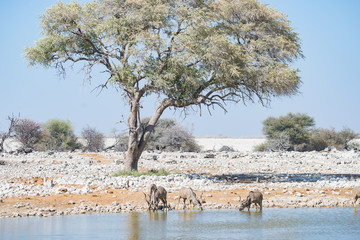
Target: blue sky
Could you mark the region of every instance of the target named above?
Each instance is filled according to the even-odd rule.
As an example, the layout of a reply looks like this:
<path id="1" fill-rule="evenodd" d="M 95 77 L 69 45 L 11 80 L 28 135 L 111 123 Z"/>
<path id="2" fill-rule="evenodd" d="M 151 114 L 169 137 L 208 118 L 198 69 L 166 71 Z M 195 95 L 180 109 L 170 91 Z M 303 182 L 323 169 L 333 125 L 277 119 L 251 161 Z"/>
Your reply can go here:
<path id="1" fill-rule="evenodd" d="M 226 115 L 220 108 L 212 111 L 211 115 L 204 109 L 202 114 L 195 112 L 185 116 L 179 112 L 168 110 L 164 113 L 164 117 L 175 118 L 184 126 L 191 130 L 195 136 L 215 136 L 222 135 L 236 137 L 262 136 L 262 121 L 268 117 L 284 115 L 290 112 L 302 112 L 314 117 L 317 127 L 341 129 L 346 126 L 360 133 L 360 113 L 359 109 L 360 99 L 360 1 L 354 0 L 260 0 L 264 3 L 286 14 L 293 28 L 300 36 L 305 59 L 298 61 L 295 65 L 300 71 L 300 75 L 303 83 L 297 96 L 273 99 L 270 107 L 266 108 L 257 103 L 245 106 L 229 104 Z M 47 8 L 57 2 L 53 0 L 16 0 L 1 2 L 0 15 L 0 48 L 1 53 L 0 64 L 0 130 L 4 131 L 8 125 L 7 116 L 20 113 L 21 118 L 29 118 L 42 123 L 53 118 L 71 121 L 76 133 L 80 133 L 85 126 L 95 127 L 103 133 L 111 134 L 114 128 L 121 132 L 127 126 L 119 121 L 126 120 L 128 109 L 120 95 L 113 89 L 104 90 L 101 94 L 90 91 L 107 76 L 99 74 L 92 84 L 83 81 L 83 74 L 76 69 L 64 78 L 58 76 L 56 70 L 39 67 L 28 67 L 23 56 L 23 49 L 33 44 L 40 37 L 39 16 Z M 154 109 L 154 103 L 143 102 L 145 112 L 142 117 L 150 116 Z"/>

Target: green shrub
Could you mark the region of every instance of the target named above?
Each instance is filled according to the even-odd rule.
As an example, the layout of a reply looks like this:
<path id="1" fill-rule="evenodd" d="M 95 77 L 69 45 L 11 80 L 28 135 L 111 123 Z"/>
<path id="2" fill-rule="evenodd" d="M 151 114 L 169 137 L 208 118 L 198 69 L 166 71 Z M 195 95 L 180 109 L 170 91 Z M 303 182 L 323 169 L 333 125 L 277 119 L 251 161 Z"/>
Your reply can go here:
<path id="1" fill-rule="evenodd" d="M 273 117 L 269 117 L 263 121 L 263 132 L 267 139 L 264 143 L 260 145 L 255 147 L 255 151 L 283 151 L 296 150 L 303 149 L 307 147 L 310 141 L 311 135 L 311 130 L 314 125 L 314 119 L 306 114 L 296 113 L 289 113 L 285 116 L 281 116 L 277 118 Z"/>
<path id="2" fill-rule="evenodd" d="M 283 135 L 288 136 L 289 140 L 289 144 L 293 146 L 305 143 L 309 143 L 311 134 L 310 130 L 314 125 L 314 119 L 308 115 L 299 113 L 294 114 L 290 113 L 285 116 L 281 116 L 277 118 L 270 117 L 263 121 L 263 133 L 266 135 L 267 139 L 279 139 Z"/>
<path id="3" fill-rule="evenodd" d="M 312 150 L 321 151 L 328 147 L 334 147 L 340 150 L 352 148 L 347 144 L 354 138 L 358 137 L 358 134 L 354 133 L 351 129 L 345 128 L 339 132 L 334 129 L 316 129 L 312 128 L 314 125 L 314 119 L 305 114 L 296 114 L 290 113 L 285 116 L 281 116 L 278 118 L 270 117 L 263 121 L 263 131 L 267 138 L 266 142 L 255 147 L 254 151 L 286 151 L 290 150 L 301 151 L 314 151 Z"/>
<path id="4" fill-rule="evenodd" d="M 146 172 L 141 172 L 133 170 L 134 171 L 129 171 L 121 170 L 113 174 L 114 177 L 123 176 L 130 176 L 137 177 L 145 175 L 146 176 L 166 176 L 170 175 L 170 172 L 166 171 L 165 169 L 157 170 L 152 169 Z"/>
<path id="5" fill-rule="evenodd" d="M 267 145 L 267 141 L 264 142 L 258 145 L 254 146 L 253 150 L 256 152 L 270 151 L 269 150 L 267 146 L 269 145 Z"/>
<path id="6" fill-rule="evenodd" d="M 44 129 L 46 130 L 46 139 L 45 143 L 46 147 L 44 147 L 48 150 L 54 150 L 58 151 L 73 150 L 80 148 L 81 146 L 82 145 L 77 142 L 77 139 L 74 134 L 71 125 L 70 121 L 65 121 L 54 119 L 52 119 L 47 121 L 44 125 Z"/>

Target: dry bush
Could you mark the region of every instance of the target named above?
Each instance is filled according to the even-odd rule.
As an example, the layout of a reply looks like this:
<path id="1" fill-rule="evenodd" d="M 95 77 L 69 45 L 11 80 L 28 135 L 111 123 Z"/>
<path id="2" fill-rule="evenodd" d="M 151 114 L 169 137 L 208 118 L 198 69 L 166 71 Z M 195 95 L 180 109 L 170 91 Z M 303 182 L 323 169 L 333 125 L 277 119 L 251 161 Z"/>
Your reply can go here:
<path id="1" fill-rule="evenodd" d="M 290 141 L 290 138 L 286 133 L 282 132 L 281 132 L 274 135 L 273 134 L 273 138 L 269 139 L 268 139 L 263 143 L 257 146 L 256 145 L 254 151 L 285 151 L 292 150 L 293 148 L 293 146 Z"/>
<path id="2" fill-rule="evenodd" d="M 23 148 L 25 148 L 36 149 L 36 145 L 40 143 L 42 139 L 43 134 L 42 133 L 42 129 L 41 124 L 30 119 L 19 119 L 15 126 L 14 127 L 14 131 L 16 139 L 21 143 Z"/>
<path id="3" fill-rule="evenodd" d="M 156 126 L 149 139 L 146 149 L 149 150 L 179 151 L 191 152 L 195 152 L 200 150 L 200 146 L 198 146 L 193 135 L 173 119 L 161 119 Z M 115 149 L 118 151 L 126 151 L 128 142 L 128 136 L 124 134 L 116 135 L 116 144 Z M 149 118 L 145 118 L 141 121 L 143 126 L 145 126 Z M 139 130 L 139 137 L 142 133 L 142 127 Z"/>
<path id="4" fill-rule="evenodd" d="M 99 132 L 96 128 L 88 127 L 87 127 L 83 129 L 81 134 L 84 139 L 86 143 L 83 149 L 83 151 L 97 152 L 103 150 L 105 146 L 105 139 L 103 134 Z"/>
<path id="5" fill-rule="evenodd" d="M 359 136 L 355 132 L 350 129 L 345 127 L 342 131 L 337 131 L 333 128 L 329 129 L 316 129 L 312 134 L 308 148 L 310 150 L 316 150 L 318 151 L 323 150 L 328 147 L 334 147 L 339 150 L 347 149 L 349 148 L 348 143 L 352 140 Z"/>

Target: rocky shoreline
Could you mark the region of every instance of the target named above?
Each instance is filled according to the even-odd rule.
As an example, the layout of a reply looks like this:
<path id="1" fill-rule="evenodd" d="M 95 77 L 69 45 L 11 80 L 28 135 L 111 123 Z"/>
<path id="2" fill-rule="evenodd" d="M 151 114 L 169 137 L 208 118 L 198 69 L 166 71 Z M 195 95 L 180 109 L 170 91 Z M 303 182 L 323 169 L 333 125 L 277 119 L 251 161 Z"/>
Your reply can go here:
<path id="1" fill-rule="evenodd" d="M 114 173 L 122 168 L 123 153 L 115 152 L 87 153 L 75 152 L 71 153 L 41 152 L 26 154 L 16 154 L 0 153 L 0 217 L 46 216 L 93 213 L 140 211 L 146 211 L 146 205 L 142 192 L 152 183 L 163 186 L 168 190 L 168 200 L 173 208 L 180 209 L 177 198 L 177 192 L 183 186 L 190 186 L 198 193 L 203 190 L 206 201 L 204 209 L 238 209 L 240 195 L 243 199 L 250 190 L 260 190 L 264 195 L 264 208 L 273 207 L 352 207 L 352 187 L 360 185 L 360 153 L 355 151 L 339 151 L 333 150 L 321 152 L 278 152 L 268 153 L 246 152 L 216 152 L 210 151 L 198 153 L 171 152 L 145 152 L 139 162 L 140 170 L 164 169 L 172 173 L 167 176 L 115 177 Z"/>

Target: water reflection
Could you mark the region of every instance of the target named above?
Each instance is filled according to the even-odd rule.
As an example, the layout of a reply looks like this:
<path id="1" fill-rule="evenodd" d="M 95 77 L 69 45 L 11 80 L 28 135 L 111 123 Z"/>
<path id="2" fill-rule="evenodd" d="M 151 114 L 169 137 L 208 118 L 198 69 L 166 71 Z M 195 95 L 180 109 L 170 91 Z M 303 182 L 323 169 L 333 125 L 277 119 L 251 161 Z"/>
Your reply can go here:
<path id="1" fill-rule="evenodd" d="M 198 215 L 202 213 L 204 211 L 198 210 L 193 211 L 195 210 L 190 211 L 184 210 L 182 211 L 178 211 L 178 215 L 179 219 L 183 220 L 181 221 L 189 222 L 193 221 L 196 217 Z"/>
<path id="2" fill-rule="evenodd" d="M 354 213 L 352 214 L 356 215 L 360 215 L 360 210 L 357 210 L 352 212 Z"/>
<path id="3" fill-rule="evenodd" d="M 165 221 L 167 216 L 167 212 L 163 211 L 165 212 L 154 211 L 156 212 L 151 211 L 149 212 L 148 213 L 148 219 L 151 221 Z"/>
<path id="4" fill-rule="evenodd" d="M 248 211 L 241 212 L 232 210 L 212 210 L 199 211 L 139 212 L 114 214 L 69 216 L 63 217 L 8 219 L 0 219 L 0 239 L 25 239 L 29 240 L 68 239 L 192 239 L 280 239 L 357 239 L 360 234 L 360 211 L 353 212 L 353 208 L 333 208 L 331 209 L 266 209 L 262 212 Z"/>
<path id="5" fill-rule="evenodd" d="M 262 215 L 262 211 L 240 211 L 240 214 L 242 214 L 247 217 L 248 220 L 252 220 L 254 219 L 258 220 L 261 219 Z"/>
<path id="6" fill-rule="evenodd" d="M 139 239 L 140 230 L 139 225 L 139 214 L 138 212 L 134 212 L 129 215 L 128 227 L 129 231 L 129 239 L 133 239 L 135 240 Z"/>

